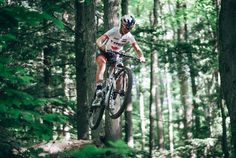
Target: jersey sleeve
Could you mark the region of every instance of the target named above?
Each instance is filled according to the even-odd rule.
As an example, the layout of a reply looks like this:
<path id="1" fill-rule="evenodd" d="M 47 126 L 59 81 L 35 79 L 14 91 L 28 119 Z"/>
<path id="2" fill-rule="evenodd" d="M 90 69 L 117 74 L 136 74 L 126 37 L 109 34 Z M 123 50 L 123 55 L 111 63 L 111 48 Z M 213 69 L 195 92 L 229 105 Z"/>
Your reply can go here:
<path id="1" fill-rule="evenodd" d="M 108 38 L 114 35 L 116 31 L 116 28 L 115 27 L 107 31 L 104 35 L 106 35 Z"/>
<path id="2" fill-rule="evenodd" d="M 130 40 L 128 40 L 131 45 L 134 43 L 136 43 L 136 41 L 133 35 L 131 34 L 130 34 L 128 39 Z"/>

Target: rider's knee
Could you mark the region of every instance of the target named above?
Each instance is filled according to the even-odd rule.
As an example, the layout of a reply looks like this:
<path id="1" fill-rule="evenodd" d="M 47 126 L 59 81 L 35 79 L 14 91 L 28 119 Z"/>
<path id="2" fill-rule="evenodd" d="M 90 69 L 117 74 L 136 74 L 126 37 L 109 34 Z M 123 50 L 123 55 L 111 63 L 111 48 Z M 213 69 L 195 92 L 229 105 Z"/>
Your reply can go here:
<path id="1" fill-rule="evenodd" d="M 97 56 L 96 60 L 97 64 L 102 65 L 106 63 L 106 60 L 104 56 L 100 55 L 98 56 Z"/>

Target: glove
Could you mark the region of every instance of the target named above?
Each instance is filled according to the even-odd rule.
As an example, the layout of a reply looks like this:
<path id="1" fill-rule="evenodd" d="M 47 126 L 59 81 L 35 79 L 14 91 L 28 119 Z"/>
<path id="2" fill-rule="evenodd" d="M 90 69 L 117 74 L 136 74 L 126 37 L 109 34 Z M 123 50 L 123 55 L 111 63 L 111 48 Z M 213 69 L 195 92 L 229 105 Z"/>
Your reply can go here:
<path id="1" fill-rule="evenodd" d="M 145 59 L 144 56 L 140 56 L 139 58 L 140 62 L 145 63 Z"/>

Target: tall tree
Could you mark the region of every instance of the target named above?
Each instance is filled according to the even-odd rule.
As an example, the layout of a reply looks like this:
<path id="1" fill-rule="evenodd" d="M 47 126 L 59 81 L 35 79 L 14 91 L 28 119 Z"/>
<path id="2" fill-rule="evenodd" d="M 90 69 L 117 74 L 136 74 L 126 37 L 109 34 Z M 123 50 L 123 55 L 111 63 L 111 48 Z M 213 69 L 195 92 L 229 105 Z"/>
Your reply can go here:
<path id="1" fill-rule="evenodd" d="M 224 158 L 228 158 L 229 156 L 229 150 L 227 138 L 227 120 L 226 122 L 227 117 L 226 113 L 225 104 L 223 97 L 221 84 L 220 81 L 220 74 L 218 70 L 215 74 L 216 86 L 216 91 L 218 95 L 217 100 L 218 107 L 220 107 L 222 120 L 222 141 L 221 146 L 222 144 L 222 150 L 224 154 Z M 219 52 L 219 18 L 217 19 L 216 24 L 216 28 L 215 35 L 214 35 L 217 40 L 216 39 L 216 44 L 218 47 L 216 47 L 216 51 Z M 217 15 L 217 17 L 219 17 L 219 11 L 220 5 L 218 0 L 214 0 L 216 1 L 213 1 L 215 7 L 215 11 Z"/>
<path id="2" fill-rule="evenodd" d="M 160 2 L 158 1 L 160 0 L 154 0 L 153 14 L 154 18 L 153 23 L 154 26 L 157 26 L 158 22 L 158 7 Z"/>
<path id="3" fill-rule="evenodd" d="M 215 74 L 216 82 L 216 90 L 218 94 L 217 101 L 218 107 L 220 107 L 222 120 L 222 140 L 221 144 L 222 146 L 222 150 L 224 154 L 224 158 L 228 158 L 229 156 L 229 151 L 227 141 L 227 130 L 226 119 L 225 106 L 222 95 L 222 91 L 220 85 L 220 74 L 218 72 Z"/>
<path id="4" fill-rule="evenodd" d="M 88 139 L 89 134 L 88 117 L 88 107 L 91 99 L 91 95 L 90 95 L 92 84 L 95 77 L 93 72 L 94 67 L 92 63 L 94 63 L 95 45 L 94 46 L 95 36 L 95 0 L 87 1 L 83 1 L 75 0 L 75 4 L 76 14 L 75 19 L 76 23 L 75 28 L 75 39 L 76 73 L 76 80 L 77 102 L 77 120 L 78 118 L 77 127 L 77 133 L 78 139 Z M 93 80 L 91 79 L 93 76 Z"/>
<path id="5" fill-rule="evenodd" d="M 164 136 L 163 121 L 162 108 L 161 104 L 160 87 L 160 73 L 158 73 L 159 69 L 159 61 L 157 49 L 156 51 L 154 48 L 153 52 L 153 56 L 152 56 L 154 63 L 154 72 L 153 72 L 156 77 L 155 76 L 156 92 L 155 101 L 156 109 L 157 125 L 158 147 L 160 151 L 162 157 L 163 156 L 164 158 Z M 159 0 L 154 0 L 153 13 L 154 21 L 153 19 L 153 24 L 154 30 L 158 25 L 158 15 L 159 9 L 158 7 L 160 4 Z M 157 43 L 157 37 L 154 37 L 154 42 Z"/>
<path id="6" fill-rule="evenodd" d="M 221 6 L 219 24 L 219 40 L 220 46 L 219 63 L 219 67 L 221 78 L 221 84 L 222 88 L 223 96 L 226 102 L 226 103 L 229 113 L 231 125 L 232 140 L 234 152 L 234 157 L 236 157 L 236 94 L 236 82 L 235 84 L 236 78 L 236 66 L 235 62 L 236 58 L 236 28 L 236 1 L 234 0 L 222 0 L 221 2 Z"/>
<path id="7" fill-rule="evenodd" d="M 156 81 L 156 65 L 156 54 L 154 54 L 158 52 L 153 51 L 151 55 L 151 66 L 150 77 L 151 75 L 150 82 L 150 97 L 149 114 L 149 122 L 150 120 L 149 129 L 149 157 L 153 157 L 154 155 L 154 135 L 155 137 L 154 128 L 155 113 L 156 97 L 156 93 L 157 88 Z"/>
<path id="8" fill-rule="evenodd" d="M 143 75 L 145 71 L 144 66 L 141 66 L 140 70 L 139 81 L 139 88 L 136 89 L 139 89 L 138 94 L 139 101 L 139 105 L 140 121 L 141 136 L 141 140 L 142 150 L 144 150 L 145 144 L 146 143 L 145 140 L 146 129 L 145 126 L 145 112 L 144 99 L 144 95 L 143 84 L 142 86 L 143 80 L 142 82 Z"/>
<path id="9" fill-rule="evenodd" d="M 104 0 L 104 24 L 105 30 L 108 30 L 117 25 L 118 25 L 118 14 L 119 4 L 119 0 Z M 105 140 L 108 141 L 110 140 L 113 141 L 117 140 L 121 138 L 121 137 L 120 118 L 115 119 L 111 119 L 106 110 L 105 128 Z"/>
<path id="10" fill-rule="evenodd" d="M 172 158 L 174 155 L 174 137 L 173 120 L 173 109 L 171 91 L 171 77 L 169 73 L 169 64 L 166 64 L 165 67 L 165 73 L 166 89 L 166 93 L 168 108 L 168 120 L 169 128 L 168 126 L 169 138 L 169 143 L 170 157 Z"/>
<path id="11" fill-rule="evenodd" d="M 177 18 L 178 29 L 177 30 L 177 39 L 178 43 L 177 47 L 178 47 L 177 61 L 178 77 L 180 86 L 181 102 L 184 107 L 184 115 L 185 137 L 190 140 L 192 138 L 192 134 L 191 130 L 192 126 L 192 106 L 189 100 L 189 92 L 188 75 L 188 71 L 187 71 L 185 63 L 186 63 L 185 53 L 190 53 L 182 49 L 183 43 L 188 41 L 187 40 L 187 29 L 186 16 L 187 15 L 183 14 L 183 20 L 182 18 L 183 23 L 180 22 L 180 17 Z M 186 9 L 186 5 L 185 2 L 181 1 L 181 2 L 178 0 L 176 5 L 177 13 L 178 16 L 181 14 L 180 11 Z M 194 76 L 191 76 L 192 78 L 192 84 L 194 96 L 196 94 L 195 87 L 195 80 Z M 199 121 L 198 116 L 196 116 L 197 123 Z M 191 69 L 191 74 L 193 75 L 193 69 Z M 191 61 L 191 60 L 193 58 L 188 59 Z M 189 64 L 191 65 L 192 63 L 192 62 Z M 190 57 L 192 57 L 191 54 Z M 192 68 L 191 66 L 189 67 Z"/>
<path id="12" fill-rule="evenodd" d="M 48 30 L 46 29 L 44 29 L 44 41 L 42 53 L 43 67 L 43 74 L 44 92 L 44 97 L 46 98 L 50 98 L 52 94 L 51 88 L 52 80 L 52 73 L 51 68 L 52 62 L 50 61 L 52 61 L 51 57 L 52 59 L 53 48 L 50 43 L 47 39 L 46 35 L 50 34 Z M 47 1 L 43 0 L 41 1 L 42 7 L 42 11 L 47 13 L 50 15 L 52 15 L 52 13 L 49 8 L 50 8 L 49 5 L 50 5 Z M 48 105 L 44 107 L 44 110 L 48 113 L 52 113 L 52 107 L 49 105 Z M 47 127 L 51 129 L 53 128 L 53 124 L 47 121 L 44 121 L 44 123 Z M 49 21 L 45 20 L 43 22 L 44 27 L 47 26 L 48 22 Z M 51 137 L 52 139 L 52 134 Z"/>
<path id="13" fill-rule="evenodd" d="M 164 126 L 163 117 L 162 108 L 160 92 L 160 81 L 159 76 L 160 78 L 160 73 L 157 72 L 161 69 L 159 69 L 159 65 L 158 60 L 159 60 L 157 52 L 153 55 L 155 55 L 154 60 L 156 57 L 156 63 L 157 67 L 156 68 L 156 72 L 159 73 L 155 75 L 157 75 L 156 86 L 156 94 L 155 98 L 157 99 L 155 99 L 156 105 L 156 109 L 157 125 L 158 147 L 162 157 L 164 157 L 164 149 L 165 151 L 164 144 Z"/>
<path id="14" fill-rule="evenodd" d="M 125 111 L 125 142 L 127 142 L 127 144 L 131 147 L 133 147 L 134 143 L 133 138 L 133 129 L 132 112 L 133 108 L 132 101 L 132 95 L 130 95 L 129 97 L 128 106 L 127 104 L 127 109 Z M 122 0 L 121 3 L 121 8 L 122 16 L 128 14 L 128 0 Z"/>
<path id="15" fill-rule="evenodd" d="M 121 14 L 124 15 L 128 14 L 129 13 L 128 8 L 129 2 L 128 4 L 129 0 L 121 0 Z"/>

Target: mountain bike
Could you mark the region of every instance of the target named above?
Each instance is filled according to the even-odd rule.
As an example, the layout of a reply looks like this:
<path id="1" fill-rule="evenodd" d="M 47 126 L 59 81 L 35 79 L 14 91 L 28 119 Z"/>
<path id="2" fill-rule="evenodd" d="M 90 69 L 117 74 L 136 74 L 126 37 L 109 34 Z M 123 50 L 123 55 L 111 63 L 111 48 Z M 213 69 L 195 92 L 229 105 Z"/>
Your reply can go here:
<path id="1" fill-rule="evenodd" d="M 112 53 L 116 55 L 117 56 L 115 60 L 107 61 L 106 69 L 104 74 L 105 76 L 105 82 L 103 83 L 103 87 L 102 89 L 103 93 L 102 97 L 98 98 L 96 96 L 96 92 L 95 92 L 93 100 L 89 110 L 89 123 L 90 127 L 92 130 L 96 129 L 99 125 L 104 113 L 105 109 L 109 111 L 108 112 L 109 116 L 113 119 L 120 117 L 123 112 L 126 108 L 129 101 L 129 98 L 131 94 L 132 86 L 132 72 L 128 67 L 124 66 L 123 61 L 125 59 L 132 59 L 136 61 L 140 62 L 138 58 L 124 54 L 125 52 L 121 51 L 123 52 L 109 52 L 107 53 Z"/>

